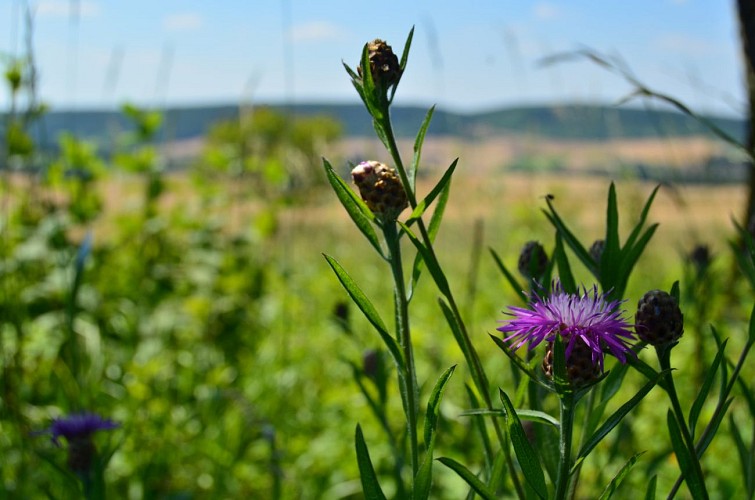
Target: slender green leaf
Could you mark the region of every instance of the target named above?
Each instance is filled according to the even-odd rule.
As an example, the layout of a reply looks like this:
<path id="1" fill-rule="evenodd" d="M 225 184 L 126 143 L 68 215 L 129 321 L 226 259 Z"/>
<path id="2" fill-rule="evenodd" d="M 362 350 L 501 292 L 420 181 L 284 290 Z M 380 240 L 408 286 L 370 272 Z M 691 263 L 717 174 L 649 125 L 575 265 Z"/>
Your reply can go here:
<path id="1" fill-rule="evenodd" d="M 657 475 L 653 475 L 648 483 L 648 485 L 645 496 L 645 500 L 656 500 Z"/>
<path id="2" fill-rule="evenodd" d="M 453 365 L 444 372 L 438 380 L 431 394 L 427 407 L 424 430 L 424 437 L 426 444 L 430 441 L 434 434 L 437 426 L 437 422 L 439 414 L 440 403 L 447 383 L 455 371 L 456 365 Z"/>
<path id="3" fill-rule="evenodd" d="M 696 398 L 691 407 L 688 417 L 689 421 L 690 432 L 694 439 L 697 423 L 700 413 L 707 398 L 715 378 L 718 372 L 719 366 L 723 357 L 725 347 L 728 341 L 728 338 L 719 348 L 717 353 L 710 367 L 705 374 L 705 378 Z"/>
<path id="4" fill-rule="evenodd" d="M 606 420 L 591 436 L 585 443 L 577 456 L 583 458 L 587 457 L 589 454 L 606 435 L 641 401 L 658 382 L 666 372 L 657 373 L 655 378 L 646 383 L 634 396 L 620 407 L 610 416 Z"/>
<path id="5" fill-rule="evenodd" d="M 494 249 L 488 248 L 498 268 L 504 276 L 509 283 L 512 289 L 520 298 L 525 304 L 528 301 L 526 293 L 523 291 L 522 287 L 518 281 L 511 272 L 507 269 L 502 260 Z"/>
<path id="6" fill-rule="evenodd" d="M 485 451 L 486 467 L 490 470 L 495 455 L 493 449 L 485 422 L 485 419 L 481 417 L 474 417 L 474 422 L 482 440 Z M 467 384 L 465 384 L 465 388 L 469 401 L 471 407 L 476 408 L 480 407 L 481 405 L 479 400 L 473 389 Z"/>
<path id="7" fill-rule="evenodd" d="M 560 428 L 560 423 L 556 418 L 542 411 L 521 409 L 516 409 L 517 414 L 521 420 L 534 422 L 538 423 L 547 424 L 553 427 L 557 430 Z M 505 411 L 502 409 L 494 409 L 477 408 L 463 411 L 460 415 L 463 416 L 484 416 L 505 417 Z"/>
<path id="8" fill-rule="evenodd" d="M 749 324 L 748 337 L 748 343 L 751 345 L 755 344 L 755 305 L 751 312 Z"/>
<path id="9" fill-rule="evenodd" d="M 626 476 L 637 462 L 640 456 L 644 454 L 644 451 L 636 454 L 631 457 L 614 477 L 604 490 L 598 500 L 607 500 L 613 497 L 614 494 Z"/>
<path id="10" fill-rule="evenodd" d="M 433 188 L 415 208 L 409 218 L 407 219 L 406 224 L 410 226 L 412 224 L 423 215 L 426 210 L 433 202 L 437 196 L 447 189 L 458 162 L 458 157 L 452 163 L 438 182 Z"/>
<path id="11" fill-rule="evenodd" d="M 386 498 L 379 484 L 369 453 L 360 425 L 356 426 L 355 438 L 357 459 L 364 495 L 367 500 L 385 500 Z"/>
<path id="12" fill-rule="evenodd" d="M 394 361 L 399 368 L 399 373 L 402 373 L 404 369 L 404 359 L 401 350 L 396 341 L 388 332 L 386 327 L 374 306 L 349 275 L 335 259 L 329 256 L 324 254 L 324 257 L 335 273 L 340 282 L 351 298 L 378 332 L 392 356 Z"/>
<path id="13" fill-rule="evenodd" d="M 748 448 L 733 416 L 729 414 L 729 420 L 732 438 L 737 448 L 742 475 L 749 498 L 755 486 L 755 438 L 753 438 L 753 445 Z"/>
<path id="14" fill-rule="evenodd" d="M 412 190 L 416 190 L 416 178 L 420 166 L 422 149 L 426 134 L 428 128 L 435 110 L 435 106 L 432 106 L 428 111 L 421 125 L 415 140 L 414 147 L 414 154 L 409 174 Z"/>
<path id="15" fill-rule="evenodd" d="M 551 212 L 544 211 L 545 215 L 563 238 L 565 242 L 575 253 L 579 259 L 588 269 L 592 268 L 593 259 L 586 248 L 582 245 L 576 237 L 568 228 L 565 223 L 560 217 L 553 206 L 552 202 L 550 198 L 546 198 L 546 202 Z"/>
<path id="16" fill-rule="evenodd" d="M 456 364 L 445 371 L 438 380 L 431 394 L 427 407 L 424 430 L 424 436 L 426 451 L 421 465 L 415 477 L 413 495 L 414 500 L 423 500 L 429 497 L 430 489 L 432 482 L 432 467 L 435 438 L 435 434 L 439 413 L 440 404 L 446 384 L 454 372 Z"/>
<path id="17" fill-rule="evenodd" d="M 328 161 L 323 158 L 323 162 L 328 180 L 341 203 L 357 227 L 381 256 L 384 256 L 377 234 L 372 224 L 375 220 L 374 216 L 361 199 L 352 191 L 341 177 L 337 175 Z"/>
<path id="18" fill-rule="evenodd" d="M 515 354 L 503 340 L 493 335 L 489 335 L 496 344 L 512 361 L 522 372 L 526 374 L 534 381 L 543 387 L 549 390 L 553 390 L 541 380 L 539 378 L 533 369 L 521 358 Z"/>
<path id="19" fill-rule="evenodd" d="M 644 206 L 639 219 L 637 223 L 627 239 L 625 243 L 625 248 L 632 248 L 635 244 L 636 239 L 638 238 L 647 219 L 648 214 L 657 193 L 661 185 L 657 185 L 652 192 Z"/>
<path id="20" fill-rule="evenodd" d="M 573 294 L 577 292 L 577 285 L 573 275 L 571 269 L 563 244 L 562 235 L 559 231 L 556 236 L 556 242 L 553 255 L 558 265 L 559 275 L 560 281 L 564 291 L 567 293 Z"/>
<path id="21" fill-rule="evenodd" d="M 481 497 L 486 500 L 497 500 L 497 495 L 492 491 L 474 474 L 462 464 L 448 457 L 441 457 L 437 460 L 455 472 Z"/>
<path id="22" fill-rule="evenodd" d="M 403 230 L 418 251 L 421 255 L 440 292 L 445 296 L 451 295 L 450 288 L 445 275 L 439 265 L 437 261 L 432 255 L 428 248 L 412 233 L 408 226 L 399 222 Z"/>
<path id="23" fill-rule="evenodd" d="M 667 424 L 673 449 L 679 463 L 680 469 L 693 498 L 708 498 L 703 479 L 697 472 L 698 468 L 693 464 L 697 459 L 690 456 L 690 452 L 684 443 L 679 426 L 672 411 L 670 409 L 667 413 Z"/>
<path id="24" fill-rule="evenodd" d="M 711 420 L 695 446 L 697 456 L 701 458 L 715 436 L 722 422 L 725 415 L 734 399 L 735 398 L 730 398 L 717 408 Z"/>
<path id="25" fill-rule="evenodd" d="M 618 207 L 615 184 L 612 181 L 610 184 L 606 212 L 606 230 L 604 252 L 606 261 L 610 263 L 614 261 L 614 256 L 618 254 L 620 250 L 619 231 L 619 218 Z"/>
<path id="26" fill-rule="evenodd" d="M 524 475 L 527 481 L 539 498 L 547 498 L 548 493 L 543 472 L 536 453 L 527 438 L 525 432 L 510 400 L 503 390 L 499 390 L 500 396 L 505 413 L 505 417 L 511 442 Z"/>
<path id="27" fill-rule="evenodd" d="M 431 242 L 433 242 L 438 232 L 449 196 L 451 183 L 446 183 L 441 193 L 430 221 L 428 229 L 428 235 Z M 418 251 L 413 262 L 412 273 L 412 277 L 410 289 L 408 292 L 408 299 L 411 299 L 416 285 L 423 269 L 423 255 Z"/>

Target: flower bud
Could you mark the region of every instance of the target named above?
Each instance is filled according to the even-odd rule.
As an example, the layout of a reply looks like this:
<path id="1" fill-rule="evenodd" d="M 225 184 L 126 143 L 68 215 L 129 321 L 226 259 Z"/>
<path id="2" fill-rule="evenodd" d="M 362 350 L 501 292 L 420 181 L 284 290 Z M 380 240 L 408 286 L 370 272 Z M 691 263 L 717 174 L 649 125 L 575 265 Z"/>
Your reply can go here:
<path id="1" fill-rule="evenodd" d="M 706 245 L 697 245 L 693 249 L 688 256 L 688 260 L 694 267 L 698 273 L 704 272 L 709 266 L 711 261 L 711 257 L 709 247 Z"/>
<path id="2" fill-rule="evenodd" d="M 599 363 L 594 362 L 592 350 L 583 340 L 579 339 L 574 342 L 571 352 L 566 359 L 566 369 L 567 377 L 572 387 L 577 389 L 587 385 L 600 377 L 601 373 L 601 368 Z M 553 379 L 553 342 L 548 343 L 542 365 L 543 371 L 548 379 Z"/>
<path id="3" fill-rule="evenodd" d="M 599 240 L 594 241 L 588 251 L 590 255 L 595 261 L 599 265 L 605 248 L 605 240 L 601 239 L 597 239 Z"/>
<path id="4" fill-rule="evenodd" d="M 357 165 L 352 171 L 352 177 L 360 192 L 362 198 L 373 213 L 383 221 L 394 221 L 404 208 L 408 206 L 407 196 L 395 170 L 377 161 L 365 161 Z"/>
<path id="5" fill-rule="evenodd" d="M 657 346 L 668 344 L 677 341 L 683 334 L 683 316 L 676 299 L 666 292 L 659 290 L 653 290 L 648 292 L 640 299 L 635 317 L 635 329 L 639 337 L 650 345 Z"/>
<path id="6" fill-rule="evenodd" d="M 523 247 L 518 260 L 518 271 L 524 276 L 530 278 L 538 278 L 543 275 L 548 265 L 548 258 L 544 248 L 538 241 L 528 241 Z"/>
<path id="7" fill-rule="evenodd" d="M 391 86 L 397 84 L 401 77 L 402 73 L 398 58 L 393 52 L 391 47 L 384 40 L 376 39 L 367 44 L 370 64 L 370 71 L 374 82 L 377 88 L 387 89 Z M 363 76 L 363 70 L 360 64 L 357 69 L 359 76 Z"/>

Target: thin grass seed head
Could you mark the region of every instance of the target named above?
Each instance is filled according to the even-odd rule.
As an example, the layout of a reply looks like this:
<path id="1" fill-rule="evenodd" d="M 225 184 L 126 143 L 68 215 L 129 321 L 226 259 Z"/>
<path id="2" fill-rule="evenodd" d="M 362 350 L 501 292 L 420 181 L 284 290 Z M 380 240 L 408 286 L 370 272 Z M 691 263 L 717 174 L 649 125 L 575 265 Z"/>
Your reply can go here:
<path id="1" fill-rule="evenodd" d="M 359 191 L 362 198 L 370 210 L 384 222 L 395 221 L 398 216 L 408 205 L 407 197 L 396 170 L 376 161 L 365 161 L 358 164 L 352 171 L 352 177 Z"/>
<path id="2" fill-rule="evenodd" d="M 675 297 L 664 291 L 658 290 L 651 290 L 644 295 L 638 303 L 635 319 L 635 327 L 637 335 L 644 341 L 653 346 L 659 346 L 669 344 L 678 340 L 683 334 L 683 315 Z"/>
<path id="3" fill-rule="evenodd" d="M 514 317 L 497 329 L 508 336 L 503 339 L 515 350 L 527 343 L 530 351 L 542 342 L 552 344 L 560 334 L 565 344 L 567 372 L 574 372 L 577 365 L 584 367 L 577 370 L 580 376 L 578 382 L 583 379 L 593 379 L 593 371 L 598 375 L 604 371 L 604 352 L 608 352 L 625 364 L 627 356 L 635 355 L 630 347 L 634 337 L 629 324 L 623 317 L 624 311 L 620 309 L 621 301 L 606 301 L 604 294 L 599 294 L 596 285 L 590 290 L 584 288 L 578 293 L 566 293 L 559 282 L 555 280 L 551 295 L 542 298 L 533 294 L 530 308 L 513 307 L 509 308 Z M 589 359 L 588 366 L 584 366 L 584 359 Z M 549 370 L 545 368 L 547 375 Z"/>

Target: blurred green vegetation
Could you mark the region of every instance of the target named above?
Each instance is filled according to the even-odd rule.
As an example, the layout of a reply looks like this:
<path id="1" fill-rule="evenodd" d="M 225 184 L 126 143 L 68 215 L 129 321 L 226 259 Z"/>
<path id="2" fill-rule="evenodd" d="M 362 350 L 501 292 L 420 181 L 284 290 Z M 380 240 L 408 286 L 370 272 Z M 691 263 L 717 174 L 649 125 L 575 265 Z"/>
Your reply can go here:
<path id="1" fill-rule="evenodd" d="M 128 105 L 123 109 L 133 125 L 108 158 L 86 140 L 62 135 L 54 158 L 37 149 L 29 129 L 41 108 L 34 103 L 30 111 L 8 113 L 1 157 L 0 344 L 0 488 L 9 498 L 75 498 L 77 486 L 65 473 L 65 452 L 34 432 L 48 426 L 52 417 L 88 409 L 121 422 L 121 429 L 96 436 L 99 448 L 115 450 L 106 472 L 108 492 L 116 498 L 362 498 L 353 448 L 353 428 L 358 421 L 369 437 L 381 434 L 353 380 L 352 365 L 364 369 L 365 354 L 381 345 L 364 318 L 344 304 L 345 295 L 319 253 L 327 250 L 355 275 L 386 318 L 393 299 L 382 266 L 337 207 L 324 183 L 318 152 L 342 132 L 332 119 L 293 117 L 264 107 L 213 127 L 200 160 L 187 173 L 167 174 L 154 144 L 162 122 L 160 115 Z M 479 238 L 514 263 L 523 242 L 538 239 L 551 251 L 554 233 L 536 206 L 510 202 L 518 193 L 504 181 L 491 217 L 475 225 L 469 212 L 450 209 L 436 247 L 452 281 L 462 291 L 471 334 L 493 385 L 514 389 L 508 363 L 489 339 L 506 306 L 517 302 L 489 259 L 479 260 Z M 629 298 L 682 279 L 687 330 L 675 355 L 684 381 L 680 397 L 690 402 L 715 348 L 708 324 L 713 323 L 735 353 L 744 342 L 746 318 L 753 301 L 752 290 L 731 275 L 731 258 L 716 254 L 704 274 L 665 245 L 651 246 L 628 289 Z M 634 498 L 654 472 L 659 474 L 659 491 L 668 491 L 679 471 L 665 441 L 653 439 L 666 417 L 663 397 L 654 392 L 586 464 L 583 475 L 599 488 L 623 465 L 616 457 L 648 450 L 622 490 L 623 498 Z M 437 306 L 434 287 L 423 282 L 415 297 L 414 337 L 420 380 L 429 380 L 462 357 Z M 460 368 L 443 401 L 437 447 L 441 455 L 461 460 L 470 468 L 481 465 L 482 456 L 471 419 L 459 416 L 468 405 L 463 382 L 470 378 Z M 741 472 L 730 461 L 732 442 L 728 421 L 703 461 L 717 499 L 742 495 Z M 461 480 L 437 468 L 433 498 L 463 498 L 468 491 Z M 629 184 L 621 198 L 627 213 L 637 213 L 649 186 Z M 371 446 L 376 469 L 389 477 L 388 448 Z M 748 432 L 749 413 L 739 394 L 733 405 L 733 418 Z M 645 382 L 633 372 L 624 386 L 630 391 Z M 453 193 L 450 206 L 465 204 L 470 193 Z M 555 198 L 575 199 L 555 180 Z M 595 227 L 579 219 L 574 226 L 588 235 Z M 5 74 L 12 89 L 24 69 Z M 564 206 L 565 218 L 579 216 L 576 209 Z M 749 365 L 742 378 L 752 381 L 755 370 Z M 391 403 L 397 416 L 402 412 L 397 395 Z M 716 227 L 719 248 L 727 233 Z"/>

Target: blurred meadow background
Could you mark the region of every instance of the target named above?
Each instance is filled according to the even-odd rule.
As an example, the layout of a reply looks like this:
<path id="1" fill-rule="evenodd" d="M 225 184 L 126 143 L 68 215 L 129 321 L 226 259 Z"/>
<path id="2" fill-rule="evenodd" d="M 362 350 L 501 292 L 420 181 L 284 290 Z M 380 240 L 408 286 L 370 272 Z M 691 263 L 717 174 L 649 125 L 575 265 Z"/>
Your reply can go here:
<path id="1" fill-rule="evenodd" d="M 391 291 L 382 262 L 359 235 L 326 182 L 322 156 L 345 178 L 360 160 L 389 161 L 341 63 L 357 66 L 363 45 L 379 36 L 399 51 L 412 25 L 416 30 L 410 61 L 392 108 L 399 146 L 408 158 L 427 107 L 438 104 L 425 143 L 417 192 L 427 193 L 454 158 L 460 158 L 436 250 L 461 300 L 471 336 L 494 387 L 512 384 L 508 361 L 490 340 L 507 306 L 519 302 L 488 252 L 492 248 L 514 270 L 523 244 L 534 239 L 553 249 L 553 228 L 542 214 L 547 194 L 585 242 L 603 237 L 608 182 L 616 183 L 625 233 L 635 223 L 650 192 L 661 185 L 648 219 L 661 224 L 626 290 L 629 311 L 646 290 L 680 284 L 687 328 L 677 356 L 685 361 L 681 398 L 693 399 L 716 349 L 708 324 L 741 350 L 754 294 L 737 269 L 730 243 L 736 239 L 734 221 L 747 228 L 751 211 L 751 169 L 743 150 L 713 134 L 709 125 L 745 143 L 751 106 L 736 3 L 671 0 L 624 2 L 372 2 L 273 0 L 244 2 L 69 0 L 3 0 L 0 4 L 0 133 L 0 498 L 73 498 L 79 490 L 75 477 L 66 471 L 66 452 L 35 432 L 46 429 L 53 418 L 86 410 L 115 420 L 120 428 L 96 435 L 98 448 L 112 452 L 105 473 L 106 490 L 113 498 L 362 498 L 353 440 L 356 422 L 371 436 L 381 432 L 356 382 L 368 380 L 366 362 L 392 369 L 375 333 L 348 298 L 321 254 L 333 255 L 359 282 L 385 317 L 390 317 Z M 651 436 L 664 415 L 653 412 L 653 393 L 614 440 L 583 466 L 598 487 L 608 480 L 603 468 L 616 448 L 652 451 L 638 468 L 657 475 L 666 492 L 679 474 L 672 453 Z M 463 358 L 437 308 L 437 292 L 428 281 L 417 288 L 413 321 L 419 380 L 430 380 Z M 744 443 L 753 441 L 747 384 L 704 461 L 715 498 L 746 498 L 743 470 L 728 459 L 735 444 L 729 426 L 741 422 Z M 438 450 L 471 464 L 481 461 L 464 390 L 469 374 L 459 370 L 442 403 Z M 434 498 L 465 498 L 469 487 L 459 478 L 439 467 L 434 477 Z M 639 84 L 687 104 L 697 118 L 657 98 L 627 98 Z M 641 473 L 627 479 L 623 499 L 645 489 Z M 370 447 L 377 469 L 390 450 L 377 444 Z M 694 256 L 695 248 L 707 251 L 704 267 Z M 755 371 L 749 363 L 741 378 L 751 381 Z M 394 396 L 390 407 L 400 415 L 401 401 Z M 576 275 L 591 287 L 588 272 Z"/>

